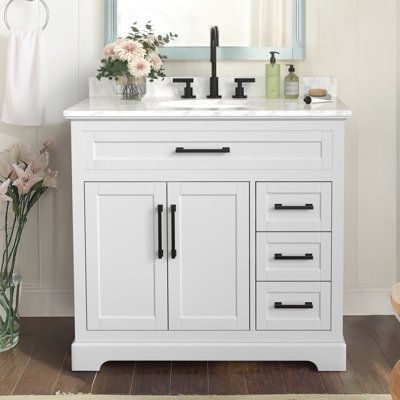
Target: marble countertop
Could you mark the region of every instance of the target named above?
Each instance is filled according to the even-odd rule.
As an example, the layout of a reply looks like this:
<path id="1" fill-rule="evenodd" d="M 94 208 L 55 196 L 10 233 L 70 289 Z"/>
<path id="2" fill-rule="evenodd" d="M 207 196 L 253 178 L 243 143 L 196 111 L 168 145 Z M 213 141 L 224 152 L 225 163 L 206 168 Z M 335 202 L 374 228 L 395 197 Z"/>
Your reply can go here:
<path id="1" fill-rule="evenodd" d="M 331 102 L 307 106 L 302 100 L 268 100 L 264 98 L 248 98 L 244 104 L 242 99 L 238 101 L 246 106 L 232 109 L 204 108 L 200 109 L 194 108 L 175 108 L 167 107 L 162 103 L 178 99 L 164 98 L 153 98 L 136 101 L 122 100 L 115 98 L 89 98 L 64 111 L 64 117 L 71 120 L 94 119 L 98 120 L 105 119 L 122 119 L 151 118 L 168 119 L 191 118 L 195 119 L 202 118 L 214 119 L 223 118 L 228 119 L 232 118 L 279 119 L 293 118 L 304 119 L 345 119 L 351 117 L 352 113 L 338 98 Z M 235 103 L 235 99 L 226 99 L 231 104 Z M 217 102 L 222 100 L 214 100 Z"/>

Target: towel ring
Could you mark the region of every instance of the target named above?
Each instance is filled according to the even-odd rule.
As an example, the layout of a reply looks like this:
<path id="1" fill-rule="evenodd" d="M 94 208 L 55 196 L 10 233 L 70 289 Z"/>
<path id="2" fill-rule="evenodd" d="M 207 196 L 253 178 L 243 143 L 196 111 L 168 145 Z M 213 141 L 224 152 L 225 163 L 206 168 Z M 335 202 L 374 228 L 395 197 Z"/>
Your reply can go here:
<path id="1" fill-rule="evenodd" d="M 9 8 L 13 2 L 15 0 L 10 0 L 5 7 L 4 12 L 4 22 L 8 30 L 11 30 L 11 27 L 8 22 L 8 12 Z M 44 30 L 47 26 L 49 22 L 49 15 L 50 13 L 49 8 L 45 1 L 43 0 L 39 0 L 42 4 L 45 9 L 46 13 L 46 19 L 42 29 Z M 29 1 L 34 1 L 32 0 L 26 0 Z"/>

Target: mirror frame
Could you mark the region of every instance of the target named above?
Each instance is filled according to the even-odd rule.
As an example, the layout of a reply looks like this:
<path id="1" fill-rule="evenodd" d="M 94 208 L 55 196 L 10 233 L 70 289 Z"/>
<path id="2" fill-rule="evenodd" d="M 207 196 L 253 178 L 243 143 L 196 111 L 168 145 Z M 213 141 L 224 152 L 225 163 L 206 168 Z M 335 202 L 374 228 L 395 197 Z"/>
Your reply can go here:
<path id="1" fill-rule="evenodd" d="M 222 46 L 218 48 L 218 56 L 220 60 L 267 60 L 269 56 L 269 51 L 279 51 L 281 60 L 303 60 L 305 56 L 305 0 L 292 0 L 294 13 L 293 18 L 293 47 L 277 48 L 258 47 Z M 170 46 L 162 48 L 159 52 L 170 60 L 183 60 L 187 61 L 208 60 L 210 56 L 209 47 L 177 47 Z M 117 6 L 118 0 L 105 0 L 106 11 L 105 14 L 106 19 L 105 40 L 106 44 L 113 42 L 117 39 Z"/>

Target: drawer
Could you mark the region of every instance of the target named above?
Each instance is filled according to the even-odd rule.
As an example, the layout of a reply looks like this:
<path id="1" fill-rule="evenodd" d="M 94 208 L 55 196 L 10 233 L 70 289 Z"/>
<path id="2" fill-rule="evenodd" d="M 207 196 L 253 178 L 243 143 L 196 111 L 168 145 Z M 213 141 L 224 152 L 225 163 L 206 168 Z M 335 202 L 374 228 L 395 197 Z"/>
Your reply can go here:
<path id="1" fill-rule="evenodd" d="M 257 285 L 257 330 L 331 330 L 331 284 L 328 282 L 259 282 Z"/>
<path id="2" fill-rule="evenodd" d="M 256 237 L 257 239 L 257 281 L 329 281 L 331 278 L 331 234 L 326 232 L 321 233 L 307 232 L 296 233 L 258 232 Z"/>
<path id="3" fill-rule="evenodd" d="M 257 231 L 331 231 L 331 182 L 267 182 L 265 183 L 257 183 Z"/>
<path id="4" fill-rule="evenodd" d="M 86 169 L 150 169 L 154 170 L 175 169 L 283 169 L 332 169 L 332 138 L 330 132 L 305 132 L 301 131 L 263 132 L 222 132 L 190 131 L 184 132 L 174 132 L 170 131 L 160 132 L 149 131 L 145 132 L 127 131 L 106 132 L 100 131 L 85 132 L 84 139 L 83 162 Z M 192 130 L 197 126 L 193 125 Z"/>

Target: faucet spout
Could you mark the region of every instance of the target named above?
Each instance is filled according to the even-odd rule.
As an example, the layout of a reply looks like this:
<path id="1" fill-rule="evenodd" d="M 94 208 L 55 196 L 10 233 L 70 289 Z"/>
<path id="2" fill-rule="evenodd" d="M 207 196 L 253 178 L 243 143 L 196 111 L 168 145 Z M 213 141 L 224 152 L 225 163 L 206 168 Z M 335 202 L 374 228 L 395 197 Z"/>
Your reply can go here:
<path id="1" fill-rule="evenodd" d="M 216 77 L 217 71 L 217 48 L 219 45 L 219 33 L 218 28 L 219 27 L 215 26 L 211 28 L 210 37 L 210 60 L 212 67 L 212 77 Z"/>
<path id="2" fill-rule="evenodd" d="M 219 45 L 219 31 L 217 26 L 211 27 L 210 36 L 210 58 L 211 66 L 210 89 L 210 94 L 207 98 L 221 98 L 218 92 L 218 88 L 217 65 L 217 48 Z"/>

